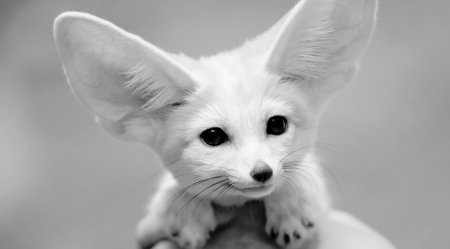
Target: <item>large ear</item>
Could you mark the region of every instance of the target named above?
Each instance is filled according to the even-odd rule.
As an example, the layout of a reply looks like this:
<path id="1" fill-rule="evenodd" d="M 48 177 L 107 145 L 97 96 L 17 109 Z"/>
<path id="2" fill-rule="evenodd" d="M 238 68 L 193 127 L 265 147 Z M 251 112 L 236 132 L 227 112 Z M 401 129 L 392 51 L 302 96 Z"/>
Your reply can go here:
<path id="1" fill-rule="evenodd" d="M 57 17 L 55 21 L 54 32 L 56 44 L 67 76 L 72 89 L 84 105 L 96 114 L 98 122 L 110 133 L 119 139 L 140 141 L 148 144 L 152 144 L 160 130 L 165 111 L 172 104 L 179 102 L 188 91 L 194 87 L 194 81 L 185 68 L 181 65 L 169 54 L 144 41 L 140 38 L 125 31 L 106 21 L 88 14 L 73 12 L 66 12 Z"/>
<path id="2" fill-rule="evenodd" d="M 311 90 L 309 95 L 313 105 L 321 105 L 331 93 L 352 81 L 358 69 L 358 61 L 362 55 L 369 41 L 374 28 L 377 0 L 301 0 L 277 25 L 267 32 L 275 35 L 265 55 L 266 65 L 269 72 L 280 75 L 283 79 L 301 82 L 303 87 Z M 275 28 L 279 32 L 273 32 Z"/>

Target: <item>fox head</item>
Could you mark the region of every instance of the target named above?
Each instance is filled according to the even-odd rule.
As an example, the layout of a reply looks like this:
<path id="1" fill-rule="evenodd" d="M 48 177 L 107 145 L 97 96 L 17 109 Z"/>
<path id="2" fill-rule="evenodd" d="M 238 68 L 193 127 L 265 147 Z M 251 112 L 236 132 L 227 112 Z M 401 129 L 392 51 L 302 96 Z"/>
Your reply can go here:
<path id="1" fill-rule="evenodd" d="M 167 168 L 177 176 L 189 175 L 178 179 L 187 185 L 195 179 L 235 189 L 234 194 L 256 199 L 269 194 L 297 168 L 302 167 L 306 156 L 314 141 L 316 123 L 331 95 L 352 81 L 358 71 L 358 61 L 364 51 L 373 30 L 376 1 L 366 1 L 302 0 L 276 24 L 266 32 L 234 50 L 195 60 L 183 55 L 170 54 L 104 20 L 88 14 L 73 12 L 62 13 L 55 21 L 55 39 L 65 72 L 73 90 L 84 105 L 95 113 L 97 122 L 108 132 L 116 138 L 141 142 L 150 146 L 160 155 Z"/>

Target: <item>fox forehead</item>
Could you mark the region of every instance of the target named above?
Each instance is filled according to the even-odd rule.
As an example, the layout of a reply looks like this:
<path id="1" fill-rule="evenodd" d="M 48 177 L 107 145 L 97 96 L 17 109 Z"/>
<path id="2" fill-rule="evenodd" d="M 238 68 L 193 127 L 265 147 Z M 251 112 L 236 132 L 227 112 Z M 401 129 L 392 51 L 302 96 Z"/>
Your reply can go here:
<path id="1" fill-rule="evenodd" d="M 246 136 L 253 134 L 260 134 L 261 127 L 265 128 L 266 123 L 269 118 L 276 115 L 285 116 L 295 123 L 301 123 L 302 113 L 307 113 L 306 99 L 299 86 L 292 82 L 283 82 L 279 76 L 268 73 L 256 63 L 249 61 L 238 61 L 227 58 L 210 58 L 201 60 L 205 66 L 198 77 L 199 81 L 198 87 L 190 97 L 189 102 L 193 111 L 188 127 L 196 133 L 211 127 L 219 127 L 230 133 L 240 133 Z"/>

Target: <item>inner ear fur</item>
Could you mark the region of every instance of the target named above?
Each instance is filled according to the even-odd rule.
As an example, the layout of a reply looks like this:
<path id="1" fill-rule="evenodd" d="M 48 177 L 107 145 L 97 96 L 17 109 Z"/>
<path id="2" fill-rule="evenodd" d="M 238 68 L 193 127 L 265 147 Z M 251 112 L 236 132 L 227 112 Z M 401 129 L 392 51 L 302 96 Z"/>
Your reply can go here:
<path id="1" fill-rule="evenodd" d="M 164 118 L 161 110 L 173 103 L 178 102 L 195 86 L 194 80 L 189 73 L 173 56 L 146 42 L 139 37 L 129 33 L 104 20 L 88 14 L 76 12 L 66 12 L 57 17 L 55 21 L 54 31 L 55 39 L 59 54 L 71 87 L 82 103 L 96 114 L 98 122 L 110 133 L 117 138 L 125 140 L 132 140 L 150 143 L 155 140 Z"/>
<path id="2" fill-rule="evenodd" d="M 303 89 L 310 91 L 309 96 L 313 105 L 322 105 L 335 90 L 343 87 L 353 80 L 358 70 L 358 62 L 368 44 L 374 28 L 377 0 L 302 0 L 281 20 L 277 27 L 278 32 L 273 32 L 273 28 L 267 32 L 272 34 L 272 42 L 265 55 L 266 69 L 271 73 L 279 75 L 283 79 L 297 81 L 302 84 Z"/>

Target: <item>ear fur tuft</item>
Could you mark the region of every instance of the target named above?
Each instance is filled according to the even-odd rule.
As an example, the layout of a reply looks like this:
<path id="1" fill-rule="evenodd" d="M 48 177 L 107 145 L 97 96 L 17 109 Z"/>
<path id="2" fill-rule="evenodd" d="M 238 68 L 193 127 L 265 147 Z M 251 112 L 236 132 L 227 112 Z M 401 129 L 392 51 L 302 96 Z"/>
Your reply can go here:
<path id="1" fill-rule="evenodd" d="M 268 67 L 269 71 L 279 75 L 283 78 L 302 80 L 310 80 L 323 75 L 326 69 L 329 54 L 327 49 L 332 42 L 333 27 L 331 22 L 332 6 L 328 1 L 313 1 L 303 0 L 294 7 L 288 14 L 269 50 Z"/>
<path id="2" fill-rule="evenodd" d="M 132 90 L 134 95 L 140 96 L 143 99 L 144 103 L 141 107 L 147 112 L 154 111 L 168 105 L 181 101 L 186 94 L 185 89 L 178 87 L 171 83 L 175 80 L 173 79 L 161 70 L 154 70 L 150 71 L 149 68 L 148 63 L 140 63 L 132 67 L 123 73 L 126 79 L 124 83 L 125 88 Z"/>
<path id="3" fill-rule="evenodd" d="M 288 78 L 298 80 L 311 80 L 317 78 L 325 73 L 329 55 L 325 49 L 332 43 L 332 27 L 328 21 L 324 20 L 316 26 L 303 32 L 306 35 L 301 37 L 297 36 L 291 37 L 289 42 L 292 46 L 297 48 L 295 52 L 291 53 L 288 52 L 284 54 L 284 59 L 277 69 L 277 74 L 280 74 L 284 78 Z M 302 66 L 297 66 L 300 62 Z"/>

